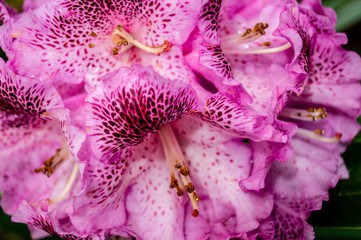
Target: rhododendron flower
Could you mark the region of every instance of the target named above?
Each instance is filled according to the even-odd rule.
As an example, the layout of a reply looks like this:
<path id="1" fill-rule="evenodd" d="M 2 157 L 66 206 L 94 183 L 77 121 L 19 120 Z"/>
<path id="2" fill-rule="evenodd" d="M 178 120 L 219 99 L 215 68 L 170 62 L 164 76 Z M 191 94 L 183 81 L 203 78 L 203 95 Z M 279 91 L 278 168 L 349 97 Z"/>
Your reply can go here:
<path id="1" fill-rule="evenodd" d="M 248 145 L 221 128 L 217 128 L 209 124 L 215 119 L 203 117 L 204 121 L 196 115 L 188 114 L 197 106 L 197 96 L 189 84 L 176 80 L 164 79 L 151 69 L 134 65 L 132 69 L 122 68 L 115 72 L 104 77 L 103 82 L 86 99 L 86 126 L 89 145 L 84 147 L 83 159 L 88 162 L 84 175 L 85 179 L 85 190 L 75 198 L 73 213 L 69 216 L 74 226 L 82 232 L 93 232 L 118 229 L 141 239 L 183 239 L 185 235 L 198 236 L 202 238 L 217 236 L 224 238 L 245 236 L 247 232 L 256 228 L 259 220 L 267 217 L 272 209 L 272 200 L 266 192 L 243 192 L 238 185 L 239 180 L 248 175 L 251 153 Z M 231 115 L 225 122 L 230 128 L 239 127 L 231 124 L 242 116 L 242 112 L 236 111 L 226 102 L 214 102 L 224 105 L 224 109 L 217 109 L 219 116 Z M 186 219 L 197 216 L 197 227 L 185 225 Z M 153 231 L 153 225 L 157 225 L 157 231 Z M 178 198 L 185 194 L 187 198 Z"/>
<path id="2" fill-rule="evenodd" d="M 33 237 L 43 237 L 46 233 L 68 239 L 107 239 L 112 236 L 147 239 L 313 239 L 313 229 L 306 221 L 312 211 L 320 209 L 323 201 L 328 199 L 328 192 L 347 172 L 340 154 L 360 128 L 355 119 L 361 112 L 361 61 L 358 55 L 340 48 L 347 41 L 345 35 L 335 32 L 336 17 L 334 11 L 322 7 L 319 0 L 287 0 L 265 1 L 205 0 L 199 1 L 177 0 L 115 1 L 25 0 L 22 13 L 17 13 L 0 1 L 0 44 L 9 59 L 8 63 L 0 62 L 0 174 L 1 207 L 17 221 L 29 224 Z"/>
<path id="3" fill-rule="evenodd" d="M 295 32 L 311 33 L 311 35 L 303 35 L 301 46 L 310 46 L 303 56 L 303 61 L 294 62 L 293 67 L 301 69 L 307 74 L 307 82 L 301 95 L 297 97 L 291 96 L 279 117 L 297 124 L 298 128 L 296 136 L 290 140 L 295 153 L 284 163 L 276 162 L 272 164 L 257 164 L 266 167 L 271 167 L 266 182 L 266 188 L 271 190 L 274 194 L 275 200 L 275 206 L 272 214 L 275 228 L 273 239 L 287 239 L 293 237 L 300 239 L 314 239 L 314 233 L 312 228 L 306 221 L 312 211 L 321 209 L 322 201 L 328 200 L 328 190 L 336 185 L 340 177 L 347 177 L 348 174 L 340 155 L 350 141 L 360 129 L 356 119 L 361 112 L 361 87 L 359 81 L 361 77 L 360 69 L 361 59 L 356 53 L 344 50 L 340 45 L 345 43 L 345 35 L 336 33 L 333 29 L 335 24 L 332 12 L 321 7 L 319 3 L 310 1 L 310 4 L 301 5 L 283 13 L 281 25 L 288 27 L 290 22 L 294 23 Z M 317 11 L 322 14 L 317 16 L 313 10 Z M 344 91 L 348 92 L 346 97 Z"/>
<path id="4" fill-rule="evenodd" d="M 60 212 L 64 204 L 63 199 L 70 199 L 69 194 L 72 186 L 77 177 L 78 168 L 61 128 L 61 122 L 65 122 L 66 113 L 63 102 L 49 79 L 41 81 L 15 75 L 1 59 L 0 74 L 0 118 L 1 122 L 0 129 L 1 136 L 0 141 L 0 179 L 0 190 L 3 194 L 1 201 L 1 205 L 5 213 L 26 216 L 26 212 L 21 211 L 26 207 L 31 208 L 37 204 L 39 211 L 48 212 Z M 40 216 L 33 214 L 29 221 L 24 222 L 40 227 L 44 223 L 38 222 Z M 15 216 L 13 221 L 20 221 Z"/>
<path id="5" fill-rule="evenodd" d="M 186 1 L 148 1 L 135 3 L 131 1 L 109 1 L 105 4 L 98 1 L 55 1 L 50 1 L 33 10 L 29 10 L 17 18 L 13 22 L 2 27 L 3 34 L 5 39 L 2 46 L 16 72 L 23 75 L 36 76 L 57 75 L 59 81 L 64 82 L 78 83 L 85 80 L 92 87 L 98 81 L 98 77 L 115 70 L 122 66 L 126 66 L 135 61 L 141 63 L 151 64 L 156 67 L 160 65 L 164 73 L 170 75 L 182 68 L 181 55 L 177 45 L 168 53 L 163 53 L 169 50 L 172 44 L 179 45 L 185 41 L 194 26 L 196 11 L 196 5 Z"/>

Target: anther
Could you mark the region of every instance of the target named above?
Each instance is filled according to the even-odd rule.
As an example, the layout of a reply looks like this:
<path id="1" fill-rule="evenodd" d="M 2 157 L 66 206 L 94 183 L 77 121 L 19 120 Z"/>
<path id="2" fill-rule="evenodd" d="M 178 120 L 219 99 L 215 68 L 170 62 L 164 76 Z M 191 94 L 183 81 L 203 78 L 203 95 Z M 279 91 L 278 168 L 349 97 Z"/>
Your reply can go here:
<path id="1" fill-rule="evenodd" d="M 117 28 L 121 33 L 124 29 L 125 28 L 121 25 L 117 25 Z"/>
<path id="2" fill-rule="evenodd" d="M 89 44 L 88 45 L 89 48 L 94 48 L 95 46 L 95 45 L 91 43 Z"/>
<path id="3" fill-rule="evenodd" d="M 195 188 L 191 181 L 189 174 L 189 170 L 185 162 L 184 157 L 181 150 L 175 135 L 170 125 L 164 125 L 160 130 L 159 134 L 163 148 L 165 156 L 171 175 L 171 181 L 170 188 L 176 188 L 178 197 L 183 195 L 183 191 L 176 180 L 175 173 L 178 173 L 179 180 L 181 180 L 180 184 L 184 187 L 187 194 L 191 202 L 192 206 L 194 210 L 193 211 L 197 217 L 199 213 L 197 203 L 200 199 L 198 195 L 195 192 Z M 175 169 L 176 167 L 177 171 L 174 171 Z"/>
<path id="4" fill-rule="evenodd" d="M 41 172 L 49 177 L 53 174 L 55 170 L 59 167 L 64 160 L 70 157 L 70 153 L 69 148 L 65 142 L 62 147 L 58 149 L 56 149 L 56 153 L 52 156 L 44 161 L 43 166 L 40 168 L 34 169 L 35 173 L 39 173 Z"/>
<path id="5" fill-rule="evenodd" d="M 119 53 L 119 52 L 118 48 L 114 47 L 112 50 L 112 55 L 118 55 Z"/>
<path id="6" fill-rule="evenodd" d="M 271 45 L 271 42 L 265 42 L 261 45 L 264 46 L 266 46 L 267 47 Z"/>
<path id="7" fill-rule="evenodd" d="M 92 31 L 90 34 L 92 37 L 96 38 L 97 36 L 97 34 L 96 33 Z"/>
<path id="8" fill-rule="evenodd" d="M 324 130 L 314 130 L 315 133 L 321 135 L 325 134 L 324 133 Z"/>
<path id="9" fill-rule="evenodd" d="M 117 46 L 127 46 L 128 45 L 128 41 L 124 39 L 121 39 L 121 40 L 117 42 Z"/>
<path id="10" fill-rule="evenodd" d="M 175 188 L 179 186 L 178 184 L 178 180 L 173 176 L 171 176 L 171 182 L 169 188 L 171 189 Z"/>
<path id="11" fill-rule="evenodd" d="M 195 217 L 199 216 L 199 210 L 197 209 L 193 209 L 192 214 L 193 217 Z"/>
<path id="12" fill-rule="evenodd" d="M 303 109 L 291 108 L 287 107 L 278 115 L 280 116 L 295 119 L 305 121 L 317 121 L 323 119 L 327 116 L 327 113 L 325 108 L 311 108 Z"/>
<path id="13" fill-rule="evenodd" d="M 245 32 L 243 33 L 242 37 L 244 37 L 251 33 L 252 31 L 252 29 L 251 28 L 247 28 Z"/>
<path id="14" fill-rule="evenodd" d="M 180 168 L 179 173 L 180 171 L 180 175 L 181 174 L 184 176 L 188 176 L 189 174 L 189 170 L 186 166 L 182 166 L 184 167 Z"/>
<path id="15" fill-rule="evenodd" d="M 178 185 L 177 187 L 177 194 L 179 197 L 183 196 L 183 191 Z"/>
<path id="16" fill-rule="evenodd" d="M 195 189 L 192 183 L 187 183 L 189 184 L 185 185 L 185 189 L 186 189 L 188 193 L 190 193 L 194 192 Z"/>

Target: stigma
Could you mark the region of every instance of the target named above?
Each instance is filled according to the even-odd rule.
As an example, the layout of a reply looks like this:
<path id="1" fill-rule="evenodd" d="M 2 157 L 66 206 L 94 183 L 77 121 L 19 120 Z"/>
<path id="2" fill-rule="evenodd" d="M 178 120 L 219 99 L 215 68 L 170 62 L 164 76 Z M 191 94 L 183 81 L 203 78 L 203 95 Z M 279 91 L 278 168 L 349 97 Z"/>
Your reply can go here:
<path id="1" fill-rule="evenodd" d="M 118 25 L 116 29 L 114 29 L 110 36 L 110 39 L 113 44 L 114 42 L 114 47 L 112 49 L 112 55 L 117 55 L 129 49 L 134 46 L 146 52 L 153 54 L 158 54 L 169 51 L 171 49 L 172 45 L 172 44 L 165 40 L 164 43 L 158 46 L 149 46 L 142 43 L 135 39 L 130 33 L 125 30 L 123 26 L 119 25 Z M 99 37 L 96 33 L 92 31 L 89 35 L 95 38 Z M 91 42 L 88 46 L 89 48 L 93 48 L 97 46 Z"/>
<path id="2" fill-rule="evenodd" d="M 170 173 L 170 189 L 176 189 L 178 197 L 182 197 L 185 192 L 187 194 L 191 202 L 193 208 L 192 215 L 193 217 L 197 217 L 199 214 L 199 209 L 197 203 L 201 200 L 197 193 L 196 194 L 195 188 L 190 178 L 190 172 L 185 162 L 184 158 L 177 140 L 171 126 L 168 124 L 161 128 L 159 134 Z"/>
<path id="3" fill-rule="evenodd" d="M 327 137 L 321 136 L 325 134 L 324 130 L 313 130 L 315 131 L 307 130 L 302 128 L 298 128 L 297 130 L 297 134 L 320 141 L 320 142 L 331 143 L 338 143 L 342 136 L 342 134 L 337 132 L 338 133 L 335 133 L 334 137 Z"/>

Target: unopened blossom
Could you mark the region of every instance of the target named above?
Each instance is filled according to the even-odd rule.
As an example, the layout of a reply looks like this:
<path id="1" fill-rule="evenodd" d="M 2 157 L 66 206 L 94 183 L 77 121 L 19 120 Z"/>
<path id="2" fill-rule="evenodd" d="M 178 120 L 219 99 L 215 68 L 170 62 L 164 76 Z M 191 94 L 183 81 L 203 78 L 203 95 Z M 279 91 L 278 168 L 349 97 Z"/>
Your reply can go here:
<path id="1" fill-rule="evenodd" d="M 87 145 L 83 145 L 83 152 L 81 158 L 88 162 L 84 172 L 84 191 L 75 198 L 73 212 L 70 216 L 72 223 L 80 232 L 93 232 L 116 229 L 141 239 L 184 239 L 185 235 L 195 234 L 203 238 L 217 236 L 222 238 L 239 237 L 258 227 L 258 221 L 268 216 L 273 205 L 271 196 L 264 192 L 244 192 L 237 183 L 249 173 L 250 159 L 251 153 L 248 145 L 220 128 L 216 128 L 208 123 L 216 120 L 209 119 L 205 121 L 189 113 L 196 108 L 197 95 L 190 85 L 184 82 L 162 78 L 150 68 L 145 68 L 135 65 L 131 69 L 123 68 L 106 76 L 102 83 L 87 97 L 86 104 Z M 189 217 L 199 219 L 196 226 L 184 225 Z M 227 125 L 233 127 L 232 122 L 237 120 L 237 111 L 228 106 L 234 116 Z M 228 110 L 221 109 L 221 114 Z"/>

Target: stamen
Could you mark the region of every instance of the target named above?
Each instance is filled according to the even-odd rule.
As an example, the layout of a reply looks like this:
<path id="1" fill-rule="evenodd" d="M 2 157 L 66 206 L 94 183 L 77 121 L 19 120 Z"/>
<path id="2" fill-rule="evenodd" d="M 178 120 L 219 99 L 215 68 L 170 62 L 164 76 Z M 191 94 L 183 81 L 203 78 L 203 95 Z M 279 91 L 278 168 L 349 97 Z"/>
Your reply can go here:
<path id="1" fill-rule="evenodd" d="M 248 43 L 256 40 L 262 36 L 265 35 L 265 29 L 267 29 L 269 25 L 266 23 L 258 23 L 254 26 L 253 30 L 250 28 L 246 29 L 244 33 L 226 36 L 221 38 L 222 45 L 237 44 L 237 45 L 242 44 Z"/>
<path id="2" fill-rule="evenodd" d="M 147 52 L 155 54 L 159 54 L 167 51 L 171 48 L 172 44 L 167 41 L 165 41 L 162 45 L 155 47 L 148 46 L 141 43 L 135 39 L 126 31 L 125 31 L 123 26 L 119 25 L 118 25 L 111 35 L 111 38 L 114 43 L 124 45 L 124 44 L 126 40 L 126 44 L 130 43 L 139 48 Z"/>
<path id="3" fill-rule="evenodd" d="M 200 199 L 196 192 L 195 193 L 195 188 L 191 181 L 189 174 L 190 174 L 188 167 L 187 167 L 182 153 L 177 140 L 171 127 L 169 123 L 161 128 L 159 134 L 163 147 L 165 155 L 171 175 L 171 181 L 170 188 L 177 188 L 177 194 L 179 197 L 180 189 L 183 196 L 183 192 L 180 188 L 176 179 L 174 175 L 174 170 L 178 172 L 178 176 L 181 180 L 182 184 L 186 190 L 193 207 L 192 215 L 195 217 L 199 215 L 199 210 L 197 204 L 200 200 Z"/>
<path id="4" fill-rule="evenodd" d="M 112 50 L 112 55 L 118 55 L 119 53 L 119 52 L 118 48 L 114 47 Z"/>
<path id="5" fill-rule="evenodd" d="M 294 119 L 305 121 L 316 121 L 324 119 L 327 115 L 327 113 L 326 108 L 309 108 L 305 110 L 303 109 L 291 108 L 287 107 L 278 115 L 280 116 L 289 118 Z"/>
<path id="6" fill-rule="evenodd" d="M 225 53 L 232 54 L 267 54 L 280 52 L 286 50 L 292 46 L 289 42 L 285 44 L 278 47 L 271 48 L 267 48 L 249 49 L 223 49 L 221 50 Z"/>
<path id="7" fill-rule="evenodd" d="M 73 168 L 72 172 L 69 178 L 66 186 L 63 191 L 59 194 L 59 196 L 54 199 L 52 199 L 49 201 L 51 204 L 56 203 L 62 200 L 63 200 L 66 195 L 70 190 L 74 183 L 78 172 L 78 165 L 75 161 L 75 164 Z"/>
<path id="8" fill-rule="evenodd" d="M 41 172 L 49 177 L 53 174 L 55 170 L 59 167 L 64 160 L 70 157 L 70 151 L 68 146 L 65 142 L 62 147 L 56 150 L 56 151 L 55 155 L 44 161 L 44 163 L 43 167 L 35 169 L 34 171 L 37 173 L 39 173 Z"/>
<path id="9" fill-rule="evenodd" d="M 301 128 L 298 128 L 297 133 L 298 134 L 315 139 L 322 142 L 331 143 L 336 143 L 341 139 L 342 135 L 341 133 L 336 133 L 334 137 L 326 137 L 320 136 L 324 134 L 324 130 L 316 130 L 312 131 Z"/>
<path id="10" fill-rule="evenodd" d="M 96 38 L 97 36 L 97 34 L 96 33 L 92 31 L 90 34 L 92 37 Z"/>
<path id="11" fill-rule="evenodd" d="M 89 48 L 94 48 L 95 46 L 95 45 L 91 43 L 89 44 L 88 45 Z"/>

